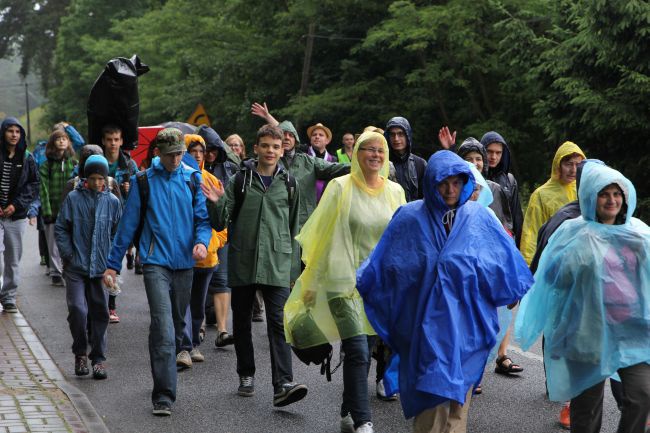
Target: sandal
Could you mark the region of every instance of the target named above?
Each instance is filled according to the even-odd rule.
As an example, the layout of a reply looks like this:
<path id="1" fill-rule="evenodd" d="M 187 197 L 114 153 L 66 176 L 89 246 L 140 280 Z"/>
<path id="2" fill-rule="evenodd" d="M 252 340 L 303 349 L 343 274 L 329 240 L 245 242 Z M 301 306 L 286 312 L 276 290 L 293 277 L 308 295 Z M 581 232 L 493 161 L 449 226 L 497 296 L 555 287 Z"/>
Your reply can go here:
<path id="1" fill-rule="evenodd" d="M 505 375 L 509 375 L 513 373 L 519 373 L 523 371 L 523 367 L 519 366 L 520 365 L 514 363 L 507 355 L 496 358 L 496 364 L 495 373 Z"/>
<path id="2" fill-rule="evenodd" d="M 478 386 L 476 386 L 473 392 L 473 395 L 478 395 L 482 394 L 482 387 L 480 383 Z"/>

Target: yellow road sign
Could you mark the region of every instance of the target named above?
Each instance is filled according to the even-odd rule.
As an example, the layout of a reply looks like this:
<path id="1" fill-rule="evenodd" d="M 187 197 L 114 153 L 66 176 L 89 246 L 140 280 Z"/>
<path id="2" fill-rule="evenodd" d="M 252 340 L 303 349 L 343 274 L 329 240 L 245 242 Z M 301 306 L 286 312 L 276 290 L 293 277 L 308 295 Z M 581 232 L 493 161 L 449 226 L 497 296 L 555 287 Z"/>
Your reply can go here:
<path id="1" fill-rule="evenodd" d="M 190 116 L 187 121 L 187 123 L 197 126 L 201 125 L 205 125 L 210 126 L 211 124 L 207 113 L 203 105 L 199 103 L 192 114 Z"/>

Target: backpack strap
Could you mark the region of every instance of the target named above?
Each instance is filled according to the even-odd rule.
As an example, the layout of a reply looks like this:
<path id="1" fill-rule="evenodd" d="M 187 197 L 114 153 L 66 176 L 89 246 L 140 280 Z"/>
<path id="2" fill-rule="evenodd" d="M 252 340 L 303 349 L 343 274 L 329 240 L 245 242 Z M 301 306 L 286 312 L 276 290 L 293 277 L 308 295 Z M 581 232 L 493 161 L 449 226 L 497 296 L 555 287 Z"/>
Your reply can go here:
<path id="1" fill-rule="evenodd" d="M 140 200 L 140 212 L 138 225 L 135 232 L 134 237 L 134 244 L 136 248 L 139 248 L 139 244 L 141 235 L 143 230 L 147 210 L 149 194 L 149 185 L 148 181 L 147 170 L 136 173 L 136 181 L 138 185 L 138 189 Z"/>

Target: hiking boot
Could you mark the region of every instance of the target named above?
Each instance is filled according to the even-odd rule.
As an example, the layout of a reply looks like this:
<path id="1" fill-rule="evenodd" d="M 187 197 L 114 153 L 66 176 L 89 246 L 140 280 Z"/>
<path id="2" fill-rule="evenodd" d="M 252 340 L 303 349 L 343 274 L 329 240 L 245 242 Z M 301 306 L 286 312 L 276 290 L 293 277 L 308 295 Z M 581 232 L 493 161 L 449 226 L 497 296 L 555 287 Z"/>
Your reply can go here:
<path id="1" fill-rule="evenodd" d="M 254 395 L 255 391 L 254 390 L 254 376 L 239 376 L 240 384 L 237 391 L 238 395 L 246 397 L 250 397 Z"/>
<path id="2" fill-rule="evenodd" d="M 137 262 L 134 266 L 135 270 L 134 269 L 135 274 L 142 275 L 143 273 L 143 268 L 142 264 L 138 263 Z"/>
<path id="3" fill-rule="evenodd" d="M 17 309 L 16 305 L 12 303 L 5 303 L 4 305 L 3 303 L 3 308 L 4 312 L 9 313 L 17 313 L 18 310 Z"/>
<path id="4" fill-rule="evenodd" d="M 75 375 L 77 376 L 81 376 L 88 375 L 89 373 L 87 356 L 83 355 L 76 355 L 75 358 Z"/>
<path id="5" fill-rule="evenodd" d="M 158 402 L 160 403 L 154 403 L 152 413 L 156 416 L 170 416 L 171 414 L 171 408 L 170 404 L 162 402 Z"/>
<path id="6" fill-rule="evenodd" d="M 218 347 L 225 347 L 225 346 L 234 344 L 234 337 L 226 331 L 220 331 L 215 341 L 215 346 Z"/>
<path id="7" fill-rule="evenodd" d="M 274 407 L 283 407 L 298 401 L 304 398 L 307 394 L 308 390 L 306 386 L 302 384 L 300 384 L 293 382 L 282 384 L 279 391 L 274 394 L 273 403 Z"/>
<path id="8" fill-rule="evenodd" d="M 64 284 L 62 277 L 60 276 L 54 275 L 56 276 L 52 276 L 52 285 L 57 286 L 63 286 Z"/>
<path id="9" fill-rule="evenodd" d="M 350 414 L 348 413 L 346 416 L 341 418 L 340 425 L 340 429 L 341 433 L 355 433 L 354 424 L 354 423 Z"/>
<path id="10" fill-rule="evenodd" d="M 559 417 L 559 422 L 562 428 L 569 430 L 570 430 L 570 402 L 565 402 L 562 407 Z"/>
<path id="11" fill-rule="evenodd" d="M 132 269 L 134 268 L 134 259 L 133 255 L 129 254 L 126 255 L 127 263 L 127 269 L 131 270 Z"/>
<path id="12" fill-rule="evenodd" d="M 107 372 L 103 363 L 97 363 L 92 366 L 93 374 L 93 378 L 96 380 L 103 380 L 107 378 Z"/>
<path id="13" fill-rule="evenodd" d="M 189 352 L 185 350 L 183 350 L 177 354 L 176 362 L 177 366 L 183 368 L 183 369 L 192 367 L 192 359 L 190 356 Z"/>
<path id="14" fill-rule="evenodd" d="M 120 319 L 118 315 L 117 314 L 115 309 L 111 309 L 113 310 L 109 310 L 109 323 L 119 323 L 120 321 Z"/>
<path id="15" fill-rule="evenodd" d="M 383 379 L 376 383 L 376 394 L 379 399 L 383 401 L 393 401 L 397 400 L 397 394 L 387 395 L 385 389 Z"/>
<path id="16" fill-rule="evenodd" d="M 355 431 L 355 433 L 374 433 L 373 425 L 371 422 L 367 422 L 359 426 Z"/>
<path id="17" fill-rule="evenodd" d="M 200 352 L 198 348 L 193 348 L 189 353 L 190 357 L 193 362 L 203 362 L 205 358 L 204 359 L 204 355 Z"/>

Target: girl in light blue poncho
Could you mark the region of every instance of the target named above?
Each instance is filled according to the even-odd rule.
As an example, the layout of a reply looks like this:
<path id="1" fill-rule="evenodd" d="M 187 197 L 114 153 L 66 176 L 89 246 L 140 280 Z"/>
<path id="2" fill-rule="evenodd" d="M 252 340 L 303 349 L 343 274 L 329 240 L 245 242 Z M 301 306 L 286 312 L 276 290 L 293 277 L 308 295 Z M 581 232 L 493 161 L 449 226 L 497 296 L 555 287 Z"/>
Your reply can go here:
<path id="1" fill-rule="evenodd" d="M 545 338 L 545 359 L 549 397 L 555 401 L 571 400 L 571 429 L 580 432 L 599 432 L 602 413 L 602 397 L 604 381 L 616 372 L 621 376 L 625 393 L 618 433 L 644 432 L 650 408 L 650 287 L 650 228 L 641 221 L 631 216 L 636 206 L 636 192 L 630 181 L 614 169 L 596 164 L 587 164 L 583 170 L 579 198 L 582 216 L 563 223 L 551 237 L 541 257 L 534 286 L 523 300 L 515 324 L 515 332 L 525 350 L 530 347 L 542 331 Z"/>

